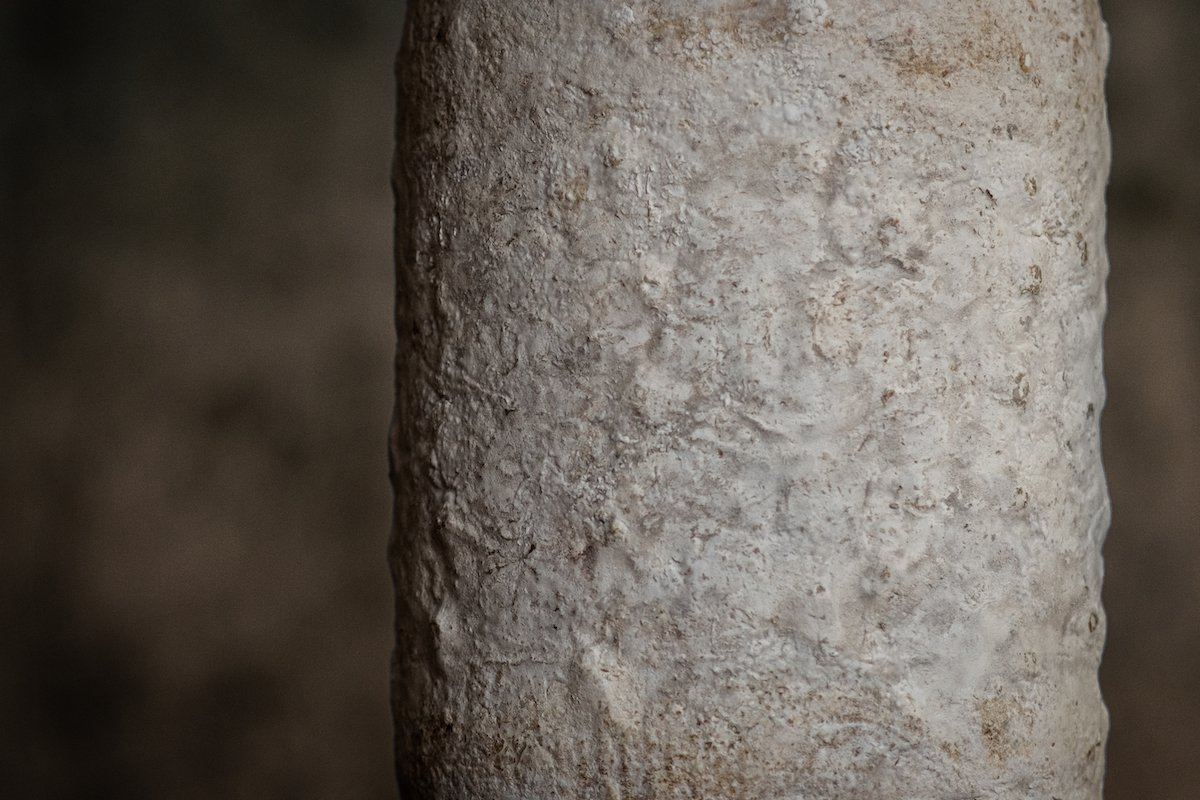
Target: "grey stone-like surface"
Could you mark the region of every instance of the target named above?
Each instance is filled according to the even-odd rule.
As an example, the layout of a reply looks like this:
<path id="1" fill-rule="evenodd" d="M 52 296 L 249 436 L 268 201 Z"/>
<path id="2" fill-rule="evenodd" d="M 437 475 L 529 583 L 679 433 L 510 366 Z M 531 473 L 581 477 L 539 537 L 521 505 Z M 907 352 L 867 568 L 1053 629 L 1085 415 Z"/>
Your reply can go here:
<path id="1" fill-rule="evenodd" d="M 1094 1 L 930 2 L 590 2 L 415 1 L 400 68 L 403 103 L 399 132 L 397 499 L 393 564 L 398 583 L 395 707 L 401 788 L 411 797 L 492 800 L 559 798 L 1099 798 L 1106 719 L 1095 676 L 1103 634 L 1099 550 L 1109 515 L 1096 438 L 1102 395 L 1099 336 L 1104 304 L 1103 190 L 1109 158 L 1101 87 L 1107 40 Z"/>

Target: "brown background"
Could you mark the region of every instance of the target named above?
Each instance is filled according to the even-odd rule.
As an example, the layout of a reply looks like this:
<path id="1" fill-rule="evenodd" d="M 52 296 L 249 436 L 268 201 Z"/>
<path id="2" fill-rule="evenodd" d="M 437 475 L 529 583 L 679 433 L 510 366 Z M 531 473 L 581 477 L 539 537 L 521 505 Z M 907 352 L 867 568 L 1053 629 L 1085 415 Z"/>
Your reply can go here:
<path id="1" fill-rule="evenodd" d="M 18 798 L 392 798 L 387 689 L 391 589 L 384 561 L 389 512 L 384 446 L 391 391 L 390 141 L 394 110 L 391 63 L 403 9 L 396 0 L 120 0 L 10 0 L 0 5 L 0 476 L 0 616 L 5 634 L 0 670 L 0 796 Z M 1107 798 L 1194 800 L 1200 781 L 1200 59 L 1200 10 L 1186 0 L 1110 0 L 1104 4 L 1115 42 L 1109 90 L 1116 156 L 1110 193 L 1111 311 L 1107 332 L 1108 407 L 1102 421 L 1115 512 L 1107 550 L 1109 641 L 1102 678 L 1112 715 Z"/>

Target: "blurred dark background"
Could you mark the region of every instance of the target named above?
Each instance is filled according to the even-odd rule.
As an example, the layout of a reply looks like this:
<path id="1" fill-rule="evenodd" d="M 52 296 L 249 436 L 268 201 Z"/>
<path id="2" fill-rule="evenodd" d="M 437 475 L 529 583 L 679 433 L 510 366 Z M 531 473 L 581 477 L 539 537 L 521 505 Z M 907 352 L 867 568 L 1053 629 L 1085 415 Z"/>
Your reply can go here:
<path id="1" fill-rule="evenodd" d="M 7 798 L 392 798 L 387 688 L 391 603 L 384 553 L 390 514 L 383 441 L 391 402 L 391 201 L 388 184 L 394 105 L 391 65 L 404 14 L 402 0 L 119 0 L 8 0 L 0 6 L 0 567 L 0 719 L 0 796 Z M 1115 517 L 1106 550 L 1109 639 L 1102 679 L 1112 714 L 1107 798 L 1194 800 L 1200 781 L 1200 54 L 1200 7 L 1187 0 L 1108 0 L 1104 5 L 1115 42 L 1109 88 L 1115 155 L 1110 195 L 1110 314 L 1106 339 L 1109 403 L 1102 422 Z"/>
<path id="2" fill-rule="evenodd" d="M 384 444 L 391 405 L 392 303 L 390 159 L 395 112 L 393 64 L 404 8 L 395 0 L 5 0 L 0 5 L 0 265 L 0 533 L 0 616 L 5 634 L 0 659 L 0 798 L 393 798 L 388 690 L 392 598 L 385 556 L 390 513 Z"/>

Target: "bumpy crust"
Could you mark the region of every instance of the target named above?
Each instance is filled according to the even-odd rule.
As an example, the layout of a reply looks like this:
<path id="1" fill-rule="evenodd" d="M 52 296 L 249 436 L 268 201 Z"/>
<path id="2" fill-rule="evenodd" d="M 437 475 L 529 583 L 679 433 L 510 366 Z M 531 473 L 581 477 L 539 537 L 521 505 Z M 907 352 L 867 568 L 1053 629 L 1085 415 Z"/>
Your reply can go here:
<path id="1" fill-rule="evenodd" d="M 1106 719 L 1095 678 L 1103 634 L 1099 550 L 1109 515 L 1098 449 L 1104 292 L 1103 195 L 1109 156 L 1102 93 L 1107 40 L 1094 0 L 839 0 L 413 0 L 402 59 L 398 152 L 398 399 L 395 431 L 397 639 L 394 681 L 398 769 L 407 800 L 950 798 L 1099 798 Z"/>

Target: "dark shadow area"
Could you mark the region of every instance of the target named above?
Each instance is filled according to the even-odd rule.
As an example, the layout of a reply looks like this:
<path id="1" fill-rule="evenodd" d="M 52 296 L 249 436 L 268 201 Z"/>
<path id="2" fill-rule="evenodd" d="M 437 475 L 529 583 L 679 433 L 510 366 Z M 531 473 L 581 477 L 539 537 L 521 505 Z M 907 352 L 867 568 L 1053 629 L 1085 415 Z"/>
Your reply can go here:
<path id="1" fill-rule="evenodd" d="M 10 0 L 0 6 L 0 469 L 0 617 L 7 635 L 0 666 L 0 795 L 16 798 L 393 798 L 387 697 L 391 596 L 384 556 L 389 512 L 384 441 L 391 400 L 391 201 L 388 183 L 394 104 L 391 65 L 403 9 L 397 0 L 88 1 Z M 1112 714 L 1108 800 L 1192 800 L 1200 783 L 1200 447 L 1200 59 L 1200 6 L 1185 0 L 1105 0 L 1114 45 L 1109 91 L 1114 138 L 1109 237 L 1112 266 L 1106 348 L 1109 399 L 1102 424 L 1115 516 L 1106 550 L 1109 639 L 1101 678 Z"/>
<path id="2" fill-rule="evenodd" d="M 0 334 L 0 397 L 5 411 L 0 431 L 0 613 L 7 636 L 0 667 L 0 795 L 15 798 L 394 798 L 388 704 L 391 597 L 385 554 L 389 515 L 385 444 L 392 389 L 391 144 L 395 102 L 392 63 L 402 24 L 403 4 L 386 0 L 276 0 L 89 3 L 78 0 L 16 0 L 0 5 Z"/>
<path id="3" fill-rule="evenodd" d="M 1103 418 L 1104 454 L 1113 503 L 1113 523 L 1105 549 L 1108 637 L 1101 677 L 1111 716 L 1106 793 L 1107 800 L 1192 800 L 1200 783 L 1200 556 L 1200 51 L 1200 6 L 1190 0 L 1104 0 L 1113 46 L 1108 88 L 1114 157 L 1109 196 L 1109 314 L 1105 337 L 1108 404 Z"/>

